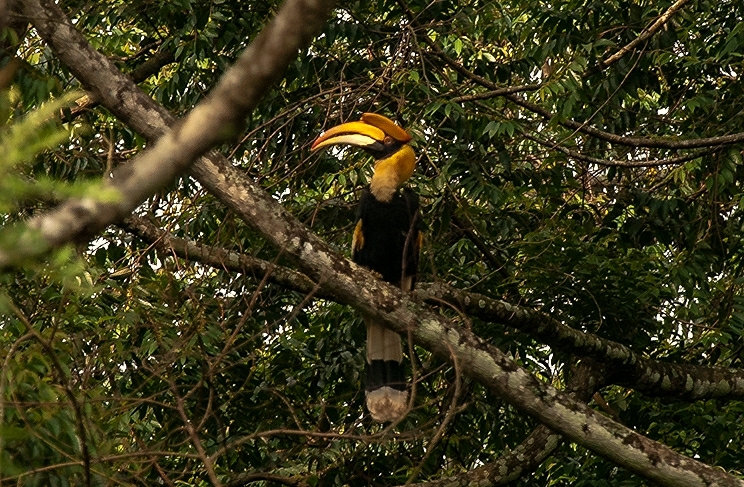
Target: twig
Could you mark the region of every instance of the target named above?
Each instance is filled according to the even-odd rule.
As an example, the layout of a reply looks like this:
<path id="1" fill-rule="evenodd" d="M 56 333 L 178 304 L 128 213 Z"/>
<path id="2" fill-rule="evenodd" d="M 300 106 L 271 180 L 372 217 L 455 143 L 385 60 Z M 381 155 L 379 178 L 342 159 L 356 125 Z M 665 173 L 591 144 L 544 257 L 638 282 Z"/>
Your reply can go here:
<path id="1" fill-rule="evenodd" d="M 75 415 L 75 422 L 81 449 L 85 483 L 87 487 L 91 487 L 91 461 L 90 454 L 87 443 L 87 433 L 84 425 L 82 409 L 69 384 L 64 381 L 65 375 L 64 369 L 61 364 L 54 349 L 36 330 L 22 311 L 9 298 L 6 302 L 10 309 L 23 324 L 29 334 L 31 334 L 46 351 L 56 371 L 59 380 L 73 408 Z"/>
<path id="2" fill-rule="evenodd" d="M 606 68 L 618 61 L 626 54 L 636 47 L 639 44 L 647 40 L 663 26 L 668 22 L 672 15 L 682 8 L 690 0 L 678 0 L 671 6 L 649 26 L 644 29 L 638 37 L 634 39 L 629 43 L 622 47 L 615 53 L 605 60 L 599 62 L 600 67 Z"/>
<path id="3" fill-rule="evenodd" d="M 14 341 L 7 353 L 3 362 L 2 369 L 0 372 L 0 426 L 4 425 L 5 413 L 5 392 L 7 384 L 7 376 L 9 364 L 19 345 L 24 342 L 33 338 L 34 338 L 34 333 L 28 332 Z M 0 435 L 0 458 L 3 458 L 3 454 L 4 442 L 3 435 Z M 2 478 L 0 478 L 0 486 L 2 486 Z"/>
<path id="4" fill-rule="evenodd" d="M 171 391 L 176 399 L 177 405 L 176 409 L 184 425 L 184 427 L 192 443 L 195 448 L 200 459 L 204 465 L 210 480 L 215 487 L 222 487 L 222 484 L 216 474 L 211 457 L 206 452 L 199 436 L 192 422 L 186 413 L 183 395 L 179 393 L 178 388 L 174 381 L 169 376 L 168 381 Z"/>
<path id="5" fill-rule="evenodd" d="M 456 415 L 458 411 L 457 405 L 462 391 L 461 384 L 461 373 L 457 357 L 453 353 L 452 360 L 455 376 L 454 392 L 451 401 L 444 418 L 441 423 L 435 434 L 429 442 L 426 448 L 426 452 L 417 465 L 413 468 L 411 473 L 405 484 L 406 486 L 410 485 L 415 481 L 429 457 L 433 454 L 436 446 L 444 435 L 449 425 Z"/>
<path id="6" fill-rule="evenodd" d="M 532 84 L 530 85 L 523 85 L 513 86 L 490 90 L 485 92 L 471 94 L 454 97 L 449 101 L 455 103 L 482 100 L 498 97 L 521 92 L 538 90 L 543 85 L 537 84 Z"/>

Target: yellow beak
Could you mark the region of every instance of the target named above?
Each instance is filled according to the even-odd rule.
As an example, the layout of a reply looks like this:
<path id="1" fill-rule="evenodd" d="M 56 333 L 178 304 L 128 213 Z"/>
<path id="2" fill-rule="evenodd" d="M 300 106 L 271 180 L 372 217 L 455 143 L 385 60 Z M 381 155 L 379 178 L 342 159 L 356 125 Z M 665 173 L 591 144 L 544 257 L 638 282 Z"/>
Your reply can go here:
<path id="1" fill-rule="evenodd" d="M 412 139 L 411 135 L 387 117 L 372 113 L 364 113 L 359 121 L 345 123 L 329 129 L 316 139 L 311 148 L 311 152 L 330 145 L 345 144 L 360 147 L 374 147 L 385 142 L 385 138 L 389 137 L 403 143 L 407 143 Z"/>
<path id="2" fill-rule="evenodd" d="M 311 152 L 327 146 L 338 144 L 347 144 L 362 147 L 384 142 L 385 134 L 381 129 L 361 121 L 355 121 L 342 124 L 329 129 L 316 139 L 311 148 Z"/>

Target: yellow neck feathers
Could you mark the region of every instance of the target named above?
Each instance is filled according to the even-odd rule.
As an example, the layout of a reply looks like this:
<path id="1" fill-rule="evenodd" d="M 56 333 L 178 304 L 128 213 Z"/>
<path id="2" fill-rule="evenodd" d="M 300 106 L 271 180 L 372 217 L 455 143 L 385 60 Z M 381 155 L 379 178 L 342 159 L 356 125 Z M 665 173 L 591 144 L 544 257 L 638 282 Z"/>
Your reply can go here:
<path id="1" fill-rule="evenodd" d="M 396 152 L 389 157 L 384 159 L 378 160 L 374 167 L 374 173 L 370 185 L 371 192 L 376 199 L 383 202 L 389 202 L 398 188 L 410 178 L 414 171 L 415 165 L 415 155 L 412 148 L 408 145 L 404 145 L 401 149 Z"/>

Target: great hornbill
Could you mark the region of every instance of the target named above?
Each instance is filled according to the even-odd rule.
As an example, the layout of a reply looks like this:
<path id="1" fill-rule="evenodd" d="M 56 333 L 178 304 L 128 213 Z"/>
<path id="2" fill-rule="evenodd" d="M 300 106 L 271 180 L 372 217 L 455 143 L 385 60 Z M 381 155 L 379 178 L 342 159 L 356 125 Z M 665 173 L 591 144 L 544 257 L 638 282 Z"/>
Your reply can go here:
<path id="1" fill-rule="evenodd" d="M 412 139 L 411 135 L 388 118 L 377 114 L 364 113 L 360 121 L 345 123 L 331 128 L 316 139 L 312 146 L 313 151 L 335 144 L 346 144 L 362 148 L 375 158 L 374 172 L 369 187 L 362 191 L 356 216 L 356 224 L 352 240 L 352 260 L 379 274 L 383 280 L 400 287 L 405 292 L 411 291 L 415 283 L 421 243 L 419 204 L 417 195 L 409 188 L 399 189 L 414 174 L 415 156 L 409 143 Z M 402 363 L 403 354 L 400 336 L 368 316 L 363 316 L 367 329 L 367 354 L 366 399 L 367 407 L 374 419 L 381 422 L 394 421 L 401 417 L 407 408 L 408 396 L 405 373 Z"/>

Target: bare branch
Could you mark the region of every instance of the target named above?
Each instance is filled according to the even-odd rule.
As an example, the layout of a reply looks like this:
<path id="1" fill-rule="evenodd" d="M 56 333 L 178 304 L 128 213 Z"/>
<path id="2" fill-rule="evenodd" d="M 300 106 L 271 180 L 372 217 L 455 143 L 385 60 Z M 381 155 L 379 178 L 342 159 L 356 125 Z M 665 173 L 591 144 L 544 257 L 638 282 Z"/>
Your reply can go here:
<path id="1" fill-rule="evenodd" d="M 169 377 L 167 380 L 171 392 L 174 396 L 176 400 L 176 408 L 183 423 L 186 431 L 196 451 L 206 470 L 211 483 L 215 487 L 222 487 L 222 484 L 218 478 L 211 459 L 208 455 L 204 447 L 200 436 L 192 421 L 189 417 L 184 402 L 184 398 L 179 392 L 178 388 L 173 379 Z"/>
<path id="2" fill-rule="evenodd" d="M 712 147 L 716 147 L 738 143 L 744 141 L 744 133 L 737 133 L 728 135 L 696 139 L 685 139 L 653 137 L 621 136 L 597 129 L 591 126 L 571 120 L 557 120 L 560 125 L 614 144 L 633 147 L 669 149 L 690 149 Z M 517 95 L 504 95 L 508 100 L 548 120 L 552 120 L 556 115 L 536 104 L 530 102 Z"/>
<path id="3" fill-rule="evenodd" d="M 216 268 L 249 274 L 259 279 L 268 276 L 270 281 L 307 295 L 317 289 L 317 284 L 304 274 L 283 266 L 241 253 L 232 252 L 220 247 L 205 245 L 194 241 L 176 237 L 158 228 L 153 224 L 142 218 L 133 216 L 124 220 L 119 226 L 150 243 L 154 243 L 162 249 L 172 250 L 176 255 L 185 259 L 194 260 Z M 334 299 L 336 297 L 326 293 L 321 288 L 314 293 L 316 297 Z"/>
<path id="4" fill-rule="evenodd" d="M 537 84 L 531 85 L 523 85 L 513 86 L 489 90 L 489 91 L 460 96 L 452 98 L 450 101 L 454 103 L 468 102 L 493 98 L 520 92 L 537 90 L 543 85 Z"/>
<path id="5" fill-rule="evenodd" d="M 639 36 L 629 43 L 621 48 L 615 53 L 605 60 L 601 60 L 599 64 L 603 69 L 618 61 L 626 54 L 632 50 L 641 43 L 647 40 L 669 21 L 673 14 L 682 8 L 690 0 L 678 0 L 671 6 L 649 26 L 644 29 Z"/>
<path id="6" fill-rule="evenodd" d="M 244 487 L 251 483 L 261 481 L 267 481 L 291 487 L 306 487 L 310 485 L 304 480 L 305 479 L 288 477 L 262 472 L 253 472 L 239 475 L 225 484 L 223 485 L 226 487 Z"/>

